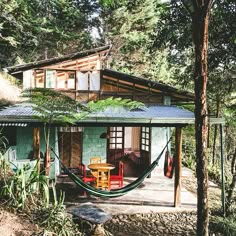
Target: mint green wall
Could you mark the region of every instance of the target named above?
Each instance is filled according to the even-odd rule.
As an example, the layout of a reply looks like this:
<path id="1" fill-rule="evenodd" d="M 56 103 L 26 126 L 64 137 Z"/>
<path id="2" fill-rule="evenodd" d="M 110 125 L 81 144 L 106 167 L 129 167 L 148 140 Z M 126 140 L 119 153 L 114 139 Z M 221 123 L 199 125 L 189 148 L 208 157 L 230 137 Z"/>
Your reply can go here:
<path id="1" fill-rule="evenodd" d="M 11 148 L 16 149 L 16 152 L 17 160 L 21 160 L 26 159 L 29 157 L 29 153 L 32 151 L 33 147 L 32 148 L 33 142 L 33 127 L 22 127 L 17 128 L 17 133 L 16 146 L 15 146 Z M 52 128 L 51 130 L 50 141 L 50 145 L 54 147 L 55 151 L 59 152 L 58 151 L 58 147 L 56 129 Z M 58 172 L 59 167 L 57 161 L 52 161 L 50 167 L 50 179 L 55 179 L 55 175 L 59 173 Z M 44 137 L 44 133 L 43 129 L 40 129 L 40 149 L 43 153 L 44 155 L 46 146 L 45 144 Z M 54 155 L 51 151 L 51 158 L 54 158 Z"/>
<path id="2" fill-rule="evenodd" d="M 27 159 L 29 155 L 30 151 L 32 151 L 33 147 L 33 127 L 22 127 L 17 128 L 17 138 L 16 143 L 17 143 L 16 147 L 16 151 L 17 159 Z M 45 145 L 43 129 L 41 129 L 40 132 L 40 148 L 43 153 L 45 152 L 45 149 L 46 145 Z M 53 127 L 51 130 L 50 143 L 51 145 L 55 146 L 55 130 Z M 54 157 L 53 153 L 51 153 L 51 157 Z"/>
<path id="3" fill-rule="evenodd" d="M 27 159 L 29 154 L 32 149 L 33 139 L 33 128 L 27 128 L 20 127 L 18 128 L 17 129 L 16 148 L 16 152 L 17 160 L 20 159 Z"/>
<path id="4" fill-rule="evenodd" d="M 82 157 L 82 162 L 86 165 L 88 165 L 91 157 L 95 156 L 99 156 L 102 157 L 102 161 L 106 162 L 106 153 L 107 141 L 106 139 L 102 139 L 101 140 L 100 135 L 108 130 L 107 129 L 106 127 L 84 127 L 83 138 L 83 143 L 82 150 L 83 148 Z"/>

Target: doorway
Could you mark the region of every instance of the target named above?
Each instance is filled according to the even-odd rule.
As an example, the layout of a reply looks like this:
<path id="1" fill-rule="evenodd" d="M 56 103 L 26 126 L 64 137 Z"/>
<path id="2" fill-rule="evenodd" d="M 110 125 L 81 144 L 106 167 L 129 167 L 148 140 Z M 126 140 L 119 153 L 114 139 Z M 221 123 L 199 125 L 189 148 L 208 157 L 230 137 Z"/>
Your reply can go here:
<path id="1" fill-rule="evenodd" d="M 150 159 L 150 128 L 146 127 L 109 127 L 108 132 L 109 136 L 107 146 L 107 161 L 116 165 L 119 161 L 123 161 L 124 165 L 124 176 L 131 177 L 136 177 L 140 175 L 140 171 L 143 171 L 149 165 Z"/>
<path id="2" fill-rule="evenodd" d="M 73 170 L 74 169 L 78 169 L 79 164 L 81 164 L 82 158 L 82 132 L 81 128 L 77 127 L 64 127 L 59 129 L 58 137 L 59 139 L 59 152 L 60 158 L 64 165 L 68 168 Z"/>

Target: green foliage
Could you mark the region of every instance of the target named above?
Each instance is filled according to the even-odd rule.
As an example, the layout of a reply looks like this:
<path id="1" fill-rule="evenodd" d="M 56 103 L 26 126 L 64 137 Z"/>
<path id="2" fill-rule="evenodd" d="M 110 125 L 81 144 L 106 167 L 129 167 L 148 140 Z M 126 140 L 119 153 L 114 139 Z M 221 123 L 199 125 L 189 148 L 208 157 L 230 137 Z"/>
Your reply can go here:
<path id="1" fill-rule="evenodd" d="M 2 176 L 2 182 L 4 183 L 1 189 L 1 196 L 7 201 L 7 205 L 15 208 L 21 210 L 30 210 L 34 205 L 38 203 L 38 196 L 42 196 L 43 202 L 44 204 L 48 205 L 49 201 L 49 194 L 46 177 L 41 174 L 37 172 L 37 165 L 32 169 L 26 165 L 22 169 L 18 169 L 15 173 L 10 176 L 8 174 L 9 168 L 5 160 L 1 157 L 0 163 L 0 167 L 3 172 L 1 178 Z"/>
<path id="2" fill-rule="evenodd" d="M 86 118 L 90 113 L 95 112 L 103 112 L 106 108 L 115 107 L 122 107 L 129 110 L 142 107 L 144 106 L 143 103 L 130 100 L 131 99 L 112 98 L 108 98 L 104 100 L 100 100 L 95 102 L 91 101 L 86 105 L 81 104 L 68 96 L 54 90 L 41 88 L 37 88 L 33 89 L 25 90 L 24 97 L 30 98 L 29 102 L 30 102 L 34 105 L 33 108 L 38 114 L 36 117 L 42 122 L 50 124 L 55 123 L 72 124 L 79 120 Z"/>
<path id="3" fill-rule="evenodd" d="M 112 51 L 112 59 L 111 64 L 112 68 L 128 73 L 165 83 L 172 83 L 173 79 L 172 77 L 174 70 L 170 66 L 169 62 L 166 59 L 168 54 L 170 53 L 168 49 L 153 50 L 152 46 L 155 40 L 154 36 L 157 28 L 156 27 L 160 17 L 160 13 L 165 10 L 165 5 L 160 3 L 160 1 L 148 0 L 140 0 L 136 1 L 124 1 L 114 6 L 103 9 L 104 11 L 105 21 L 107 24 L 107 30 L 106 35 L 112 43 L 113 46 Z"/>
<path id="4" fill-rule="evenodd" d="M 33 103 L 33 108 L 38 114 L 34 117 L 44 123 L 44 133 L 46 146 L 46 150 L 49 150 L 49 145 L 51 125 L 54 124 L 74 124 L 78 121 L 87 117 L 90 113 L 95 112 L 103 112 L 106 108 L 115 107 L 122 107 L 128 110 L 144 106 L 142 103 L 133 101 L 129 99 L 113 98 L 112 97 L 104 100 L 96 101 L 98 102 L 91 101 L 86 105 L 82 105 L 82 104 L 63 94 L 54 90 L 41 88 L 33 88 L 25 91 L 23 96 L 29 98 L 29 102 Z"/>
<path id="5" fill-rule="evenodd" d="M 8 206 L 7 207 L 27 214 L 30 220 L 44 228 L 44 235 L 51 235 L 53 234 L 62 236 L 81 235 L 79 228 L 73 221 L 70 215 L 66 211 L 64 204 L 64 193 L 60 195 L 59 199 L 57 199 L 56 190 L 54 186 L 52 187 L 53 195 L 52 203 L 49 204 L 49 188 L 46 177 L 37 171 L 37 165 L 32 169 L 27 166 L 14 172 L 11 171 L 9 164 L 3 157 L 0 152 L 0 186 L 1 192 L 0 194 L 1 202 Z"/>
<path id="6" fill-rule="evenodd" d="M 82 111 L 88 111 L 88 109 L 83 105 L 75 101 L 75 100 L 64 94 L 51 89 L 37 88 L 25 90 L 23 96 L 29 98 L 29 102 L 33 104 L 33 109 L 38 113 L 35 117 L 44 123 L 73 123 L 77 120 L 76 115 L 79 109 Z"/>
<path id="7" fill-rule="evenodd" d="M 123 108 L 129 110 L 144 107 L 144 104 L 140 102 L 133 101 L 130 99 L 115 98 L 111 97 L 104 100 L 100 100 L 95 102 L 94 101 L 90 101 L 87 105 L 87 107 L 91 113 L 94 112 L 99 112 L 103 111 L 107 108 Z"/>
<path id="8" fill-rule="evenodd" d="M 35 221 L 39 222 L 39 225 L 46 229 L 47 231 L 52 232 L 57 235 L 60 236 L 81 235 L 82 235 L 79 229 L 78 225 L 75 224 L 72 219 L 67 212 L 64 203 L 64 193 L 61 193 L 59 199 L 57 199 L 56 191 L 54 185 L 52 188 L 53 192 L 54 200 L 52 204 L 51 204 L 47 207 L 42 207 L 36 211 L 34 217 L 35 217 Z"/>
<path id="9" fill-rule="evenodd" d="M 208 165 L 208 175 L 211 180 L 219 184 L 221 180 L 221 174 L 220 167 L 221 166 L 217 165 L 212 166 Z"/>
<path id="10" fill-rule="evenodd" d="M 95 43 L 92 33 L 94 27 L 100 27 L 101 23 L 98 16 L 99 6 L 96 0 L 87 1 L 85 0 L 78 0 L 74 1 L 70 0 L 2 0 L 0 3 L 0 45 L 1 54 L 0 63 L 0 68 L 18 63 L 33 61 L 72 52 L 83 49 L 90 49 Z"/>
<path id="11" fill-rule="evenodd" d="M 213 216 L 210 218 L 210 222 L 209 227 L 212 232 L 217 233 L 222 233 L 224 235 L 230 236 L 234 236 L 236 233 L 236 218 L 234 215 L 232 218 L 228 218 L 218 217 Z"/>

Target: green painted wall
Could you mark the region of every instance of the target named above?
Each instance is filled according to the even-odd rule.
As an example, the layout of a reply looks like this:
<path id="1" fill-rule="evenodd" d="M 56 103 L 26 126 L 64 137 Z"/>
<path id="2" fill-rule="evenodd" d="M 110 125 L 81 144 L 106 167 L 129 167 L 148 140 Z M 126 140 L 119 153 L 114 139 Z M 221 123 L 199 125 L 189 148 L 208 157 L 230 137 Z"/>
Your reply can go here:
<path id="1" fill-rule="evenodd" d="M 30 153 L 33 149 L 32 144 L 33 146 L 33 128 L 31 127 L 18 127 L 16 133 L 16 146 L 12 146 L 12 149 L 16 150 L 16 156 L 17 160 L 25 160 L 29 158 Z M 51 131 L 50 143 L 54 148 L 57 146 L 57 142 L 55 142 L 56 138 L 56 131 L 53 127 Z M 43 129 L 42 130 L 41 128 L 40 133 L 41 144 L 40 147 L 41 150 L 44 154 L 46 145 L 45 145 Z M 55 178 L 55 163 L 54 160 L 51 164 L 50 174 L 50 178 L 53 179 Z M 51 151 L 51 157 L 54 158 L 54 155 Z M 18 166 L 17 163 L 16 166 Z"/>
<path id="2" fill-rule="evenodd" d="M 34 150 L 33 149 L 32 144 L 33 146 L 33 128 L 31 127 L 21 127 L 17 128 L 17 137 L 16 144 L 17 142 L 16 149 L 17 159 L 27 159 L 29 156 L 30 151 Z M 40 132 L 40 148 L 43 153 L 45 152 L 45 149 L 46 145 L 45 145 L 43 129 L 41 129 Z M 53 128 L 51 129 L 50 144 L 54 146 L 55 144 L 55 129 Z M 53 153 L 51 153 L 51 156 L 54 157 Z"/>
<path id="3" fill-rule="evenodd" d="M 17 127 L 17 133 L 16 146 L 16 150 L 17 160 L 22 159 L 28 159 L 28 157 L 31 150 L 32 152 L 33 136 L 33 128 L 23 128 L 19 127 L 18 129 Z"/>
<path id="4" fill-rule="evenodd" d="M 107 129 L 106 127 L 86 127 L 84 128 L 83 137 L 83 143 L 82 150 L 83 148 L 82 157 L 82 162 L 86 165 L 88 165 L 91 157 L 95 156 L 99 156 L 102 157 L 102 161 L 106 162 L 106 153 L 107 141 L 106 139 L 102 139 L 101 140 L 100 135 L 108 130 Z"/>

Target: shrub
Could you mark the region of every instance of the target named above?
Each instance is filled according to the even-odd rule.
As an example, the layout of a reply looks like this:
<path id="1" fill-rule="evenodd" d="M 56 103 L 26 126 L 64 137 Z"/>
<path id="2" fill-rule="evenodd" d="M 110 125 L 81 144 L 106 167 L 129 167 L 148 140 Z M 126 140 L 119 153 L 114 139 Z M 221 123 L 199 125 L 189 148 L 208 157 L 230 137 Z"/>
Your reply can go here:
<path id="1" fill-rule="evenodd" d="M 236 220 L 235 216 L 233 216 L 230 218 L 225 218 L 217 216 L 213 216 L 210 218 L 210 222 L 209 227 L 212 232 L 217 233 L 222 233 L 223 235 L 232 236 L 236 235 Z"/>

